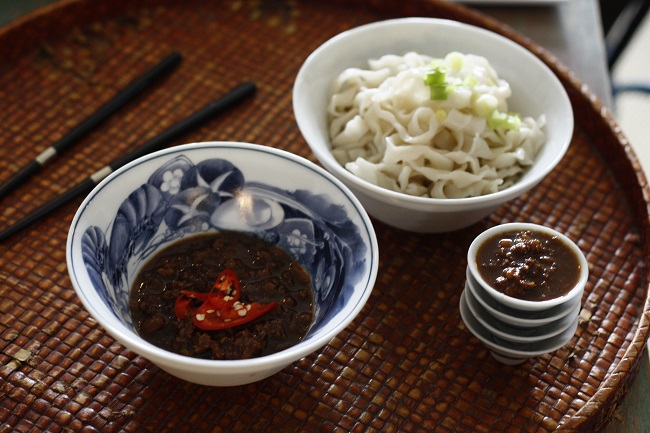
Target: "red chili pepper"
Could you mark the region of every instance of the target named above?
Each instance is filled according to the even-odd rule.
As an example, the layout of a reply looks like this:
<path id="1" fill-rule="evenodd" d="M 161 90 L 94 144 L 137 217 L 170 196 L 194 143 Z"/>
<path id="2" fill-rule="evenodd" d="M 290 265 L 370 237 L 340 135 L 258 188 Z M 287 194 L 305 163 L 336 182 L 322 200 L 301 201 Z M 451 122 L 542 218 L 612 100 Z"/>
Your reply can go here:
<path id="1" fill-rule="evenodd" d="M 188 317 L 192 313 L 189 313 L 189 306 L 193 299 L 196 299 L 202 301 L 206 301 L 208 298 L 208 293 L 185 291 L 181 291 L 181 295 L 177 297 L 174 308 L 175 314 L 178 320 L 183 320 Z"/>
<path id="2" fill-rule="evenodd" d="M 208 295 L 209 302 L 217 309 L 224 309 L 230 307 L 241 298 L 241 287 L 240 282 L 235 272 L 229 269 L 226 269 L 219 274 Z"/>
<path id="3" fill-rule="evenodd" d="M 191 315 L 195 326 L 203 330 L 217 330 L 230 328 L 250 322 L 268 313 L 279 304 L 275 301 L 268 304 L 262 304 L 255 302 L 247 304 L 240 302 L 241 292 L 241 284 L 235 272 L 227 268 L 218 276 L 209 293 L 182 291 L 175 303 L 175 314 L 178 320 L 184 320 Z M 190 305 L 194 298 L 204 303 L 195 311 L 190 312 Z"/>
<path id="4" fill-rule="evenodd" d="M 194 325 L 203 330 L 219 330 L 234 327 L 248 323 L 266 314 L 276 307 L 279 303 L 274 301 L 268 304 L 251 303 L 247 304 L 236 302 L 231 307 L 223 309 L 214 309 L 210 302 L 206 302 L 200 306 L 194 315 L 193 320 Z"/>

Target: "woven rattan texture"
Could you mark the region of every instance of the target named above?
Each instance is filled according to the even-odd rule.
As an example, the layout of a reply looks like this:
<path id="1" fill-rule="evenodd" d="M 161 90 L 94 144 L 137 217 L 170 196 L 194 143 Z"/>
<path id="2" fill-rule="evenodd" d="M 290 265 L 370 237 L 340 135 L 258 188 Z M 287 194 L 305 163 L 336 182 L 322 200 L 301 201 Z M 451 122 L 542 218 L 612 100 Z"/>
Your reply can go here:
<path id="1" fill-rule="evenodd" d="M 636 374 L 648 331 L 647 281 L 648 233 L 648 192 L 637 160 L 612 118 L 571 73 L 545 51 L 519 35 L 461 7 L 433 1 L 190 1 L 182 2 L 64 0 L 0 31 L 0 183 L 104 102 L 119 89 L 171 51 L 180 51 L 185 59 L 179 69 L 150 92 L 127 106 L 40 174 L 1 202 L 0 225 L 10 224 L 129 149 L 160 132 L 242 81 L 252 79 L 259 85 L 257 96 L 177 141 L 232 140 L 254 142 L 280 148 L 314 159 L 299 133 L 292 114 L 291 86 L 302 61 L 314 48 L 340 31 L 371 21 L 408 14 L 452 18 L 497 30 L 529 47 L 554 68 L 567 87 L 575 110 L 576 132 L 568 155 L 541 185 L 471 228 L 450 234 L 416 235 L 376 223 L 382 259 L 375 291 L 356 320 L 327 346 L 261 383 L 215 390 L 175 379 L 112 340 L 82 308 L 66 275 L 65 244 L 68 227 L 81 198 L 0 245 L 0 432 L 195 432 L 294 431 L 347 432 L 371 431 L 406 432 L 499 431 L 503 432 L 598 431 L 608 420 Z M 580 245 L 592 268 L 584 300 L 585 317 L 572 341 L 559 350 L 512 368 L 498 364 L 462 324 L 457 306 L 464 283 L 465 252 L 473 237 L 489 226 L 508 221 L 531 221 L 559 229 Z"/>

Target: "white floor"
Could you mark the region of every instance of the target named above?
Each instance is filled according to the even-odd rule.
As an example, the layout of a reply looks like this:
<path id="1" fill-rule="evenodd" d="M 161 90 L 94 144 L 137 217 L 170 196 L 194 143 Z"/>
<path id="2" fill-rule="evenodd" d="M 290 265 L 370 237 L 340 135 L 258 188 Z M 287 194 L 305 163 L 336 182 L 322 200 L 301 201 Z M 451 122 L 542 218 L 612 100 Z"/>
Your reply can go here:
<path id="1" fill-rule="evenodd" d="M 623 93 L 618 95 L 615 101 L 615 111 L 618 122 L 629 140 L 643 167 L 647 178 L 650 174 L 650 93 Z M 628 47 L 619 59 L 612 73 L 613 82 L 619 84 L 643 83 L 650 88 L 650 15 L 648 15 Z"/>

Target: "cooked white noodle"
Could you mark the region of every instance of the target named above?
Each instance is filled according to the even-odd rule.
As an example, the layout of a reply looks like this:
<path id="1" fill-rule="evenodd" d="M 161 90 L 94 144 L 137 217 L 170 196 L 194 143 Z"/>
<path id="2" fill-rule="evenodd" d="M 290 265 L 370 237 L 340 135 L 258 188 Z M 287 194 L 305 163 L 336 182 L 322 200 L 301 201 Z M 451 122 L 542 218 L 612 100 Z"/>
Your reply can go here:
<path id="1" fill-rule="evenodd" d="M 512 185 L 533 162 L 545 139 L 542 129 L 545 122 L 544 115 L 536 120 L 529 117 L 521 118 L 521 126 L 513 129 L 489 123 L 488 118 L 495 113 L 508 113 L 507 99 L 512 94 L 509 84 L 500 78 L 485 58 L 469 54 L 451 53 L 441 60 L 414 53 L 408 53 L 404 56 L 388 55 L 369 61 L 369 70 L 351 68 L 342 72 L 335 82 L 328 109 L 330 137 L 335 158 L 350 171 L 361 178 L 382 187 L 412 195 L 439 198 L 463 198 L 493 193 Z M 431 88 L 424 81 L 432 67 L 444 68 L 449 91 L 443 100 L 432 100 Z"/>

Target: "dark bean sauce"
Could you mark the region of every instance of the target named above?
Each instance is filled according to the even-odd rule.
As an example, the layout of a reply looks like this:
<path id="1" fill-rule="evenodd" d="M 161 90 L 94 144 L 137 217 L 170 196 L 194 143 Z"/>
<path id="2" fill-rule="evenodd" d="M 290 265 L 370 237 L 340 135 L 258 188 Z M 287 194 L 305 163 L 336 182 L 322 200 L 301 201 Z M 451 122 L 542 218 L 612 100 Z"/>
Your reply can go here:
<path id="1" fill-rule="evenodd" d="M 555 236 L 536 231 L 526 230 L 500 234 L 486 240 L 477 251 L 477 267 L 483 279 L 495 289 L 509 296 L 520 299 L 534 301 L 542 301 L 557 298 L 567 294 L 578 283 L 581 267 L 579 259 L 564 241 Z"/>
<path id="2" fill-rule="evenodd" d="M 305 269 L 285 252 L 271 243 L 245 233 L 235 232 L 224 232 L 196 236 L 173 243 L 151 259 L 139 273 L 131 290 L 130 310 L 133 321 L 140 335 L 149 342 L 164 349 L 187 356 L 211 359 L 243 359 L 263 356 L 280 351 L 296 344 L 304 338 L 310 327 L 313 319 L 313 292 L 310 278 Z M 241 282 L 241 301 L 248 303 L 269 303 L 277 300 L 279 305 L 267 314 L 249 323 L 223 330 L 205 331 L 195 327 L 191 319 L 177 320 L 174 310 L 175 301 L 182 291 L 209 292 L 216 278 L 225 269 L 234 270 Z"/>

